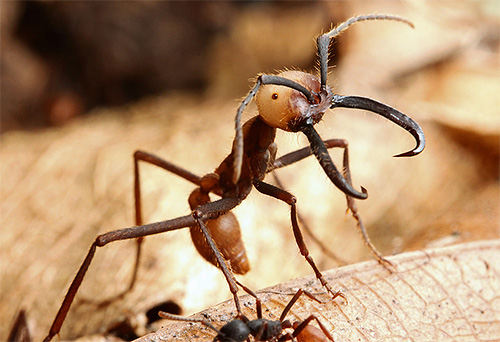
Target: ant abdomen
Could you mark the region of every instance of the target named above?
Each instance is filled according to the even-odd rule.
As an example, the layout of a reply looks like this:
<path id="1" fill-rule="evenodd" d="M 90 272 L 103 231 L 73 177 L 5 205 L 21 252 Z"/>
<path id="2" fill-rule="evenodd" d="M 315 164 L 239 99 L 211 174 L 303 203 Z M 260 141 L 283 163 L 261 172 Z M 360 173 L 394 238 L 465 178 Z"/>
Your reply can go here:
<path id="1" fill-rule="evenodd" d="M 228 262 L 233 272 L 237 274 L 246 274 L 250 269 L 250 265 L 242 239 L 240 227 L 236 217 L 232 212 L 228 212 L 216 218 L 206 221 L 206 226 L 225 260 Z M 199 254 L 206 260 L 215 266 L 219 267 L 213 251 L 207 243 L 204 235 L 199 226 L 195 225 L 190 227 L 190 232 L 192 240 Z M 210 202 L 209 195 L 198 188 L 193 191 L 189 198 L 189 204 L 193 210 L 200 205 Z"/>
<path id="2" fill-rule="evenodd" d="M 228 212 L 218 218 L 207 221 L 206 225 L 219 250 L 224 258 L 229 264 L 233 272 L 237 274 L 246 274 L 250 269 L 249 261 L 247 257 L 246 252 L 241 236 L 240 226 L 235 216 L 232 212 Z M 212 250 L 206 242 L 205 238 L 201 230 L 198 226 L 191 226 L 190 231 L 192 240 L 198 252 L 209 262 L 218 268 L 218 264 Z"/>

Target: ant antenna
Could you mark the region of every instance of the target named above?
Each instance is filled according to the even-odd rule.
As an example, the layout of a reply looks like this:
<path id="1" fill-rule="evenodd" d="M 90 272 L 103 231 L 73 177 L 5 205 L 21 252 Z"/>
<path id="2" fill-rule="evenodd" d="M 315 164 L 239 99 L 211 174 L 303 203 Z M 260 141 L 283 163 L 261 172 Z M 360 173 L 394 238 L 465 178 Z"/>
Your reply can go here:
<path id="1" fill-rule="evenodd" d="M 315 103 L 314 95 L 307 89 L 301 85 L 295 82 L 282 77 L 271 75 L 260 75 L 257 80 L 254 86 L 243 100 L 238 109 L 235 119 L 235 139 L 233 147 L 234 151 L 233 170 L 233 183 L 236 184 L 240 177 L 243 158 L 243 135 L 241 121 L 242 114 L 245 108 L 251 101 L 263 84 L 272 84 L 286 86 L 301 92 L 307 98 L 310 103 Z M 318 55 L 320 64 L 321 84 L 322 88 L 326 87 L 328 68 L 328 52 L 330 41 L 356 22 L 370 20 L 392 20 L 402 22 L 414 28 L 413 23 L 406 19 L 395 15 L 382 15 L 372 14 L 353 17 L 342 23 L 325 34 L 320 35 L 317 39 Z M 403 123 L 403 128 L 409 128 L 410 133 L 417 139 L 417 147 L 412 151 L 400 154 L 396 156 L 410 156 L 420 153 L 423 149 L 423 136 L 419 130 L 413 129 L 414 125 L 412 124 Z M 353 196 L 359 198 L 366 198 L 365 190 L 360 193 L 354 190 Z M 333 104 L 331 108 L 336 106 L 341 107 L 345 106 L 340 103 Z M 392 121 L 398 124 L 401 123 L 386 116 Z"/>
<path id="2" fill-rule="evenodd" d="M 413 23 L 406 19 L 398 16 L 392 15 L 380 15 L 373 14 L 369 15 L 362 15 L 353 17 L 342 23 L 328 32 L 317 37 L 317 42 L 319 63 L 320 65 L 321 83 L 322 87 L 326 86 L 327 79 L 328 65 L 328 51 L 331 40 L 332 39 L 337 37 L 350 26 L 357 22 L 369 20 L 390 20 L 402 22 L 414 28 Z"/>
<path id="3" fill-rule="evenodd" d="M 243 100 L 237 111 L 237 114 L 235 118 L 235 130 L 236 132 L 234 146 L 234 165 L 233 182 L 235 185 L 238 181 L 240 176 L 243 157 L 243 137 L 241 121 L 242 114 L 245 108 L 256 94 L 262 84 L 271 84 L 285 86 L 296 90 L 302 93 L 310 103 L 314 103 L 315 101 L 314 95 L 306 88 L 302 85 L 289 79 L 279 76 L 262 74 L 258 77 L 255 85 Z"/>
<path id="4" fill-rule="evenodd" d="M 405 23 L 414 29 L 414 24 L 410 21 L 404 18 L 398 16 L 392 15 L 383 15 L 371 14 L 369 15 L 361 15 L 353 17 L 342 23 L 337 26 L 327 33 L 325 34 L 330 38 L 334 38 L 341 34 L 340 33 L 344 31 L 350 26 L 357 22 L 369 20 L 388 20 L 399 21 Z"/>
<path id="5" fill-rule="evenodd" d="M 180 316 L 168 313 L 163 311 L 158 311 L 158 315 L 162 318 L 170 320 L 181 321 L 197 323 L 201 323 L 209 328 L 213 330 L 219 335 L 223 334 L 208 321 L 209 320 L 203 319 L 199 319 Z"/>

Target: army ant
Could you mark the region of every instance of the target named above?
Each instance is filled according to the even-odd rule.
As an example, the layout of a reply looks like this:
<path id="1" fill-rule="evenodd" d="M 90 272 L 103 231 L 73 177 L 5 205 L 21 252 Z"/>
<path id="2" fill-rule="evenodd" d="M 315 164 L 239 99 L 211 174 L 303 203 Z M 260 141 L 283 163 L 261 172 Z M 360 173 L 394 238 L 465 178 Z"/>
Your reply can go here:
<path id="1" fill-rule="evenodd" d="M 207 319 L 198 319 L 179 316 L 160 311 L 159 316 L 166 319 L 172 320 L 201 323 L 217 333 L 213 341 L 230 342 L 238 342 L 249 341 L 249 336 L 252 335 L 255 341 L 282 341 L 297 340 L 300 342 L 319 342 L 329 340 L 334 341 L 330 333 L 318 318 L 311 314 L 306 319 L 301 322 L 296 322 L 292 323 L 285 319 L 291 308 L 303 294 L 323 305 L 325 303 L 310 293 L 302 289 L 298 290 L 284 309 L 278 320 L 271 320 L 262 318 L 262 305 L 260 300 L 255 293 L 241 283 L 237 282 L 245 291 L 255 298 L 256 304 L 257 319 L 253 320 L 249 320 L 245 315 L 239 313 L 238 317 L 232 320 L 219 329 L 215 328 Z M 316 320 L 320 329 L 308 324 L 313 320 Z M 284 330 L 289 328 L 293 328 L 293 334 Z"/>
<path id="2" fill-rule="evenodd" d="M 407 19 L 389 15 L 365 15 L 351 18 L 317 38 L 319 65 L 319 76 L 291 69 L 274 75 L 259 74 L 254 86 L 238 108 L 235 120 L 235 138 L 231 152 L 213 172 L 201 177 L 156 156 L 142 151 L 134 152 L 134 186 L 136 226 L 112 231 L 98 236 L 95 240 L 69 288 L 45 340 L 49 341 L 58 334 L 97 248 L 118 240 L 137 239 L 137 260 L 140 254 L 140 245 L 144 237 L 189 227 L 193 243 L 204 258 L 221 269 L 229 285 L 238 313 L 242 312 L 237 294 L 238 288 L 233 273 L 246 273 L 249 268 L 237 220 L 231 210 L 240 204 L 254 188 L 261 193 L 275 198 L 288 204 L 291 209 L 292 230 L 300 252 L 312 268 L 317 278 L 333 298 L 345 296 L 339 291 L 334 291 L 316 265 L 305 244 L 297 219 L 297 200 L 291 193 L 264 181 L 266 173 L 297 162 L 313 154 L 332 183 L 346 195 L 347 204 L 363 233 L 363 237 L 380 262 L 386 262 L 369 242 L 353 199 L 367 199 L 368 193 L 362 186 L 359 192 L 352 184 L 349 167 L 347 142 L 341 138 L 323 141 L 313 126 L 320 121 L 327 110 L 340 107 L 367 110 L 382 116 L 409 132 L 417 142 L 415 148 L 396 157 L 413 156 L 422 152 L 425 146 L 424 133 L 417 122 L 394 108 L 365 97 L 337 95 L 327 84 L 328 66 L 328 51 L 331 40 L 354 23 L 367 20 L 394 20 L 413 26 Z M 191 182 L 197 186 L 188 199 L 192 212 L 188 215 L 150 224 L 143 224 L 141 205 L 141 193 L 139 171 L 139 162 L 149 163 L 171 172 Z M 307 138 L 311 146 L 285 155 L 276 159 L 277 146 L 274 141 L 277 129 L 289 132 L 302 132 Z M 255 96 L 259 114 L 242 125 L 241 118 L 245 108 Z M 343 172 L 339 172 L 328 152 L 328 148 L 343 148 Z M 137 262 L 129 291 L 136 280 Z M 219 199 L 211 200 L 210 194 L 217 195 Z"/>

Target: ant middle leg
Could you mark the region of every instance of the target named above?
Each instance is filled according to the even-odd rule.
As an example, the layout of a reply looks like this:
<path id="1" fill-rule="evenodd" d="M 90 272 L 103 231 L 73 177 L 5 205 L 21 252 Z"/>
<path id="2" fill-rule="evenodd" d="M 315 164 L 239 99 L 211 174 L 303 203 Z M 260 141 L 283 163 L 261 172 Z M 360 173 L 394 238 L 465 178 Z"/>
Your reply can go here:
<path id="1" fill-rule="evenodd" d="M 349 264 L 348 262 L 331 251 L 323 242 L 320 238 L 318 238 L 305 219 L 297 209 L 297 216 L 300 223 L 304 231 L 310 238 L 321 250 L 325 255 L 331 259 L 336 263 L 341 266 Z M 281 188 L 285 188 L 279 177 L 277 176 L 275 172 L 272 172 L 272 175 L 277 186 Z"/>
<path id="2" fill-rule="evenodd" d="M 334 340 L 330 333 L 323 324 L 316 316 L 311 314 L 308 318 L 301 322 L 294 322 L 292 325 L 294 331 L 292 335 L 288 334 L 284 335 L 279 341 L 284 341 L 293 340 L 301 334 L 307 334 L 308 338 L 307 340 L 321 341 L 325 340 L 325 337 L 334 342 Z M 280 317 L 280 321 L 284 321 L 288 313 L 292 307 L 300 297 L 300 296 L 304 294 L 310 298 L 321 304 L 325 304 L 326 302 L 319 299 L 309 292 L 299 288 L 294 296 L 287 305 L 283 311 Z M 316 328 L 307 326 L 314 318 L 320 327 L 323 334 Z"/>
<path id="3" fill-rule="evenodd" d="M 236 198 L 223 198 L 216 201 L 203 204 L 193 210 L 192 215 L 196 219 L 196 224 L 200 229 L 205 238 L 205 240 L 215 259 L 218 267 L 221 269 L 227 281 L 231 292 L 233 296 L 238 314 L 241 314 L 241 308 L 237 295 L 238 289 L 233 272 L 228 266 L 226 262 L 204 222 L 208 219 L 216 218 L 232 209 L 240 203 L 242 199 Z M 139 150 L 134 153 L 134 190 L 136 217 L 136 224 L 142 224 L 142 213 L 139 169 L 139 161 L 146 162 L 171 172 L 185 179 L 198 186 L 202 185 L 204 177 L 200 177 L 155 155 Z M 143 237 L 137 240 L 137 255 L 140 256 L 140 249 Z M 137 273 L 138 259 L 137 259 L 134 272 L 134 276 Z M 215 191 L 216 195 L 221 195 L 216 189 Z"/>
<path id="4" fill-rule="evenodd" d="M 288 333 L 282 336 L 278 341 L 283 341 L 294 340 L 301 335 L 298 341 L 326 341 L 326 337 L 333 342 L 334 340 L 330 333 L 319 319 L 315 315 L 311 314 L 307 319 L 301 322 L 295 322 L 292 324 L 286 324 L 294 329 L 293 334 Z M 289 302 L 283 311 L 280 317 L 280 321 L 284 322 L 288 313 L 299 298 L 303 295 L 307 296 L 311 299 L 321 304 L 326 304 L 327 302 L 319 299 L 309 292 L 300 288 Z M 314 318 L 320 327 L 321 331 L 314 327 L 308 325 Z"/>
<path id="5" fill-rule="evenodd" d="M 185 317 L 177 315 L 162 311 L 159 311 L 158 314 L 160 318 L 177 321 L 181 321 L 193 323 L 200 323 L 213 330 L 219 335 L 223 335 L 222 334 L 219 329 L 218 329 L 211 324 L 207 319 L 200 319 L 188 317 Z"/>
<path id="6" fill-rule="evenodd" d="M 313 333 L 320 338 L 316 339 L 321 342 L 326 337 L 332 341 L 334 340 L 329 332 L 319 319 L 315 316 L 311 315 L 305 320 L 301 322 L 296 322 L 292 325 L 289 321 L 285 321 L 286 316 L 297 301 L 302 295 L 306 295 L 311 299 L 321 304 L 326 304 L 327 302 L 319 299 L 311 293 L 301 288 L 299 288 L 295 294 L 283 310 L 278 322 L 282 322 L 282 327 L 293 327 L 294 331 L 293 334 L 287 333 L 283 334 L 278 341 L 284 341 L 293 340 L 307 328 L 306 334 L 310 337 Z M 262 320 L 262 304 L 256 293 L 244 285 L 237 281 L 237 284 L 246 292 L 256 299 L 257 318 Z M 316 319 L 323 333 L 321 336 L 321 332 L 318 333 L 316 328 L 308 327 L 308 324 L 314 319 Z M 262 334 L 264 327 L 262 327 L 260 333 Z M 256 335 L 255 341 L 259 340 Z"/>
<path id="7" fill-rule="evenodd" d="M 345 295 L 340 291 L 334 291 L 330 285 L 326 280 L 316 265 L 306 245 L 300 229 L 298 223 L 297 217 L 296 198 L 290 193 L 273 185 L 258 180 L 254 180 L 253 184 L 258 191 L 266 195 L 273 197 L 290 205 L 291 209 L 291 218 L 292 228 L 297 245 L 301 254 L 302 254 L 313 270 L 317 278 L 325 289 L 332 295 L 332 300 L 340 296 L 347 302 Z"/>
<path id="8" fill-rule="evenodd" d="M 361 217 L 359 214 L 357 206 L 353 197 L 346 195 L 347 211 L 351 211 L 352 216 L 356 220 L 357 226 L 365 244 L 370 250 L 380 264 L 381 264 L 390 271 L 395 270 L 396 266 L 382 255 L 376 248 L 371 241 L 369 237 Z M 297 162 L 313 154 L 309 146 L 301 149 L 291 152 L 275 160 L 274 164 L 268 168 L 267 172 L 270 172 Z M 331 139 L 323 141 L 327 149 L 334 148 L 341 148 L 344 150 L 343 157 L 343 175 L 347 182 L 352 186 L 352 181 L 349 163 L 348 142 L 344 139 Z"/>

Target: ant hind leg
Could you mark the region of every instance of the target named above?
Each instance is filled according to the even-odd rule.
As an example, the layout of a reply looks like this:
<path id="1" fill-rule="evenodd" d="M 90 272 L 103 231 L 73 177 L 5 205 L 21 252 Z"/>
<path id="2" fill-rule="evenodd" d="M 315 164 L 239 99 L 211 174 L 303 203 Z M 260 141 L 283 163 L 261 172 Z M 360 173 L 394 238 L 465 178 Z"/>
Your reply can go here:
<path id="1" fill-rule="evenodd" d="M 196 185 L 200 185 L 201 177 L 197 176 L 190 172 L 155 155 L 141 150 L 135 151 L 133 156 L 134 162 L 134 196 L 135 218 L 135 226 L 143 226 L 142 203 L 140 180 L 139 161 L 154 165 L 160 168 L 173 173 L 191 182 Z M 131 278 L 128 286 L 121 292 L 107 299 L 96 301 L 89 299 L 81 299 L 81 303 L 97 305 L 99 307 L 103 307 L 109 305 L 114 302 L 121 299 L 133 289 L 136 283 L 141 257 L 144 237 L 142 236 L 135 239 L 136 245 L 135 259 Z"/>

